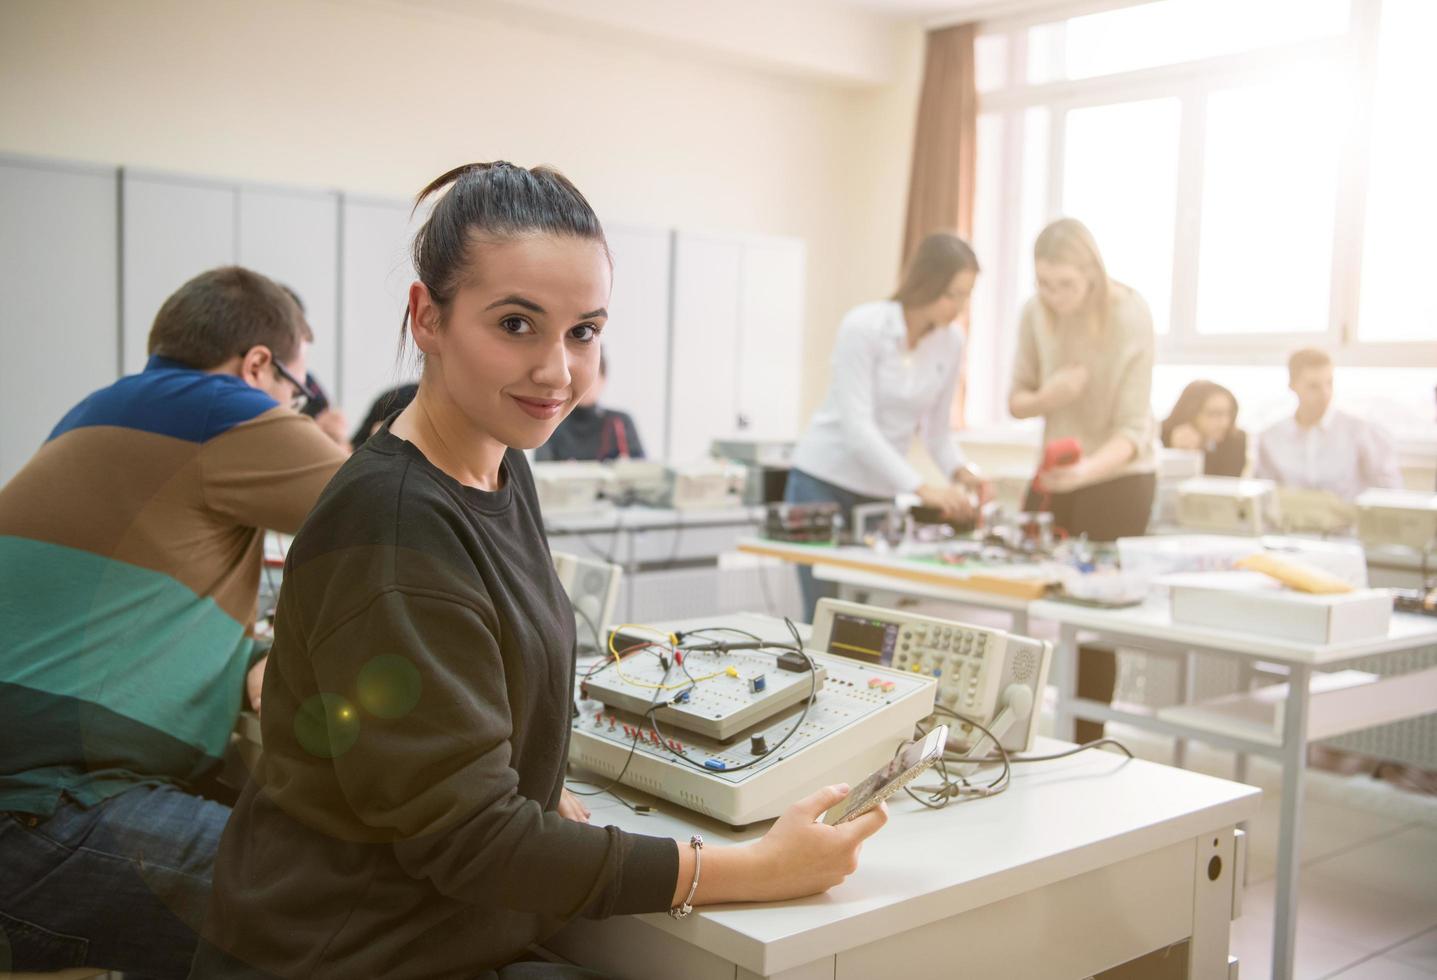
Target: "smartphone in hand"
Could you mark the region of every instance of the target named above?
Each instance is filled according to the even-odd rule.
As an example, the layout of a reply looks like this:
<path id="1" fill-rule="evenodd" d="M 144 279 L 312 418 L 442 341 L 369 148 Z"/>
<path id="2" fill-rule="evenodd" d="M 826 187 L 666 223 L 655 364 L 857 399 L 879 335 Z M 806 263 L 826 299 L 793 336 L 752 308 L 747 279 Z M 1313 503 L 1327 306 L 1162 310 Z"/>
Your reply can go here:
<path id="1" fill-rule="evenodd" d="M 924 740 L 907 742 L 895 757 L 852 789 L 845 799 L 825 813 L 823 820 L 827 825 L 837 825 L 861 816 L 900 790 L 941 759 L 948 735 L 948 726 L 941 725 L 928 733 Z"/>

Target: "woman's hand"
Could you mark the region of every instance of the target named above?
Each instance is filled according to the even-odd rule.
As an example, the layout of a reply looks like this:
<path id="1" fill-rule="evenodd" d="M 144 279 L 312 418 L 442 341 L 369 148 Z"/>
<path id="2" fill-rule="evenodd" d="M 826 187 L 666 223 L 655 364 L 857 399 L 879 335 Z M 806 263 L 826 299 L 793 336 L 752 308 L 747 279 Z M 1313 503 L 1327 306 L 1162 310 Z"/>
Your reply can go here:
<path id="1" fill-rule="evenodd" d="M 579 798 L 567 789 L 563 788 L 557 810 L 562 817 L 580 823 L 588 823 L 591 813 Z"/>
<path id="2" fill-rule="evenodd" d="M 1069 365 L 1056 370 L 1042 387 L 1041 396 L 1045 411 L 1066 406 L 1080 397 L 1088 384 L 1090 377 L 1088 369 L 1081 365 Z"/>
<path id="3" fill-rule="evenodd" d="M 887 804 L 881 804 L 858 818 L 836 826 L 816 822 L 823 813 L 846 798 L 849 792 L 847 784 L 826 787 L 791 805 L 762 839 L 753 846 L 775 893 L 768 897 L 773 899 L 794 898 L 823 892 L 839 884 L 856 870 L 862 843 L 880 829 L 888 820 Z"/>
<path id="4" fill-rule="evenodd" d="M 1196 428 L 1190 423 L 1183 423 L 1174 427 L 1169 434 L 1170 448 L 1188 450 L 1199 450 L 1203 448 L 1203 438 Z"/>
<path id="5" fill-rule="evenodd" d="M 995 493 L 992 483 L 984 479 L 976 466 L 972 464 L 966 464 L 954 472 L 953 477 L 954 483 L 963 488 L 971 495 L 976 498 L 979 505 L 985 504 L 993 498 Z"/>
<path id="6" fill-rule="evenodd" d="M 1038 475 L 1036 481 L 1039 490 L 1052 494 L 1068 493 L 1088 485 L 1096 481 L 1088 459 L 1083 459 L 1073 464 L 1052 469 Z"/>
<path id="7" fill-rule="evenodd" d="M 964 487 L 956 485 L 942 486 L 931 484 L 924 484 L 917 489 L 916 494 L 924 505 L 939 511 L 946 520 L 960 522 L 971 518 L 974 511 L 973 504 L 968 492 Z"/>
<path id="8" fill-rule="evenodd" d="M 718 848 L 705 852 L 695 905 L 737 901 L 776 901 L 818 894 L 836 886 L 856 870 L 862 843 L 888 821 L 887 806 L 882 804 L 860 817 L 835 827 L 817 822 L 821 814 L 847 797 L 849 786 L 833 784 L 791 805 L 760 840 L 748 846 Z M 687 895 L 694 868 L 686 846 L 681 845 L 681 865 L 675 906 Z"/>

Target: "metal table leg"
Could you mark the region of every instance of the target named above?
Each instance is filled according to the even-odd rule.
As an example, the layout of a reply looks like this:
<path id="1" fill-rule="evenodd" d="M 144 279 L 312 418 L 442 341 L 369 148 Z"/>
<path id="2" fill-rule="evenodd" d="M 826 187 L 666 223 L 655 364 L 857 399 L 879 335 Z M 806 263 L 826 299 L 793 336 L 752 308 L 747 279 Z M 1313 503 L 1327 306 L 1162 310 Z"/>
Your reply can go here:
<path id="1" fill-rule="evenodd" d="M 1251 660 L 1245 657 L 1241 657 L 1238 664 L 1238 692 L 1245 693 L 1251 689 L 1254 673 Z M 1234 781 L 1246 784 L 1248 778 L 1249 758 L 1248 753 L 1237 753 L 1234 762 Z"/>
<path id="2" fill-rule="evenodd" d="M 1054 737 L 1071 742 L 1076 734 L 1072 707 L 1076 694 L 1078 643 L 1078 627 L 1068 624 L 1060 624 L 1058 644 L 1054 652 L 1053 668 L 1056 675 L 1055 681 L 1058 693 L 1058 700 L 1054 725 Z"/>
<path id="3" fill-rule="evenodd" d="M 1311 668 L 1303 664 L 1293 664 L 1290 669 L 1288 695 L 1284 704 L 1283 733 L 1283 771 L 1276 885 L 1276 896 L 1272 975 L 1275 980 L 1289 980 L 1294 974 L 1300 856 L 1300 833 L 1306 760 Z"/>
<path id="4" fill-rule="evenodd" d="M 1195 671 L 1194 664 L 1195 658 L 1192 651 L 1185 651 L 1179 659 L 1178 690 L 1178 700 L 1180 704 L 1186 705 L 1191 703 Z M 1186 768 L 1188 740 L 1180 737 L 1174 739 L 1172 757 L 1174 766 L 1178 768 Z"/>

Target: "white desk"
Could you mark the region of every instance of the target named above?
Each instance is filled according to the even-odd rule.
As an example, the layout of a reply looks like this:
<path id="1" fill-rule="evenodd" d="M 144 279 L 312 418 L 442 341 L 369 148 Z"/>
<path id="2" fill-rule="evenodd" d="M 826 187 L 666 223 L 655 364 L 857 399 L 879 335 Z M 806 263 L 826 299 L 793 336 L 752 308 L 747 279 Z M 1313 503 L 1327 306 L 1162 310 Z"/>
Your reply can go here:
<path id="1" fill-rule="evenodd" d="M 708 907 L 679 922 L 663 914 L 575 922 L 544 945 L 565 958 L 623 978 L 858 980 L 886 976 L 913 978 L 968 976 L 1077 980 L 1189 938 L 1190 975 L 1195 978 L 1226 978 L 1234 889 L 1241 889 L 1240 849 L 1233 827 L 1257 813 L 1259 789 L 1104 752 L 1085 752 L 1068 759 L 1016 767 L 1012 787 L 1002 795 L 930 812 L 902 794 L 893 802 L 891 823 L 865 844 L 857 873 L 825 895 L 783 903 Z M 605 797 L 590 798 L 596 822 L 684 840 L 696 830 L 711 844 L 739 843 L 760 837 L 765 824 L 737 832 L 665 802 L 661 813 L 640 817 Z M 1067 745 L 1043 738 L 1034 754 L 1058 751 Z"/>
<path id="2" fill-rule="evenodd" d="M 680 569 L 715 568 L 721 555 L 734 551 L 741 539 L 758 531 L 764 519 L 764 507 L 741 506 L 710 510 L 681 510 L 632 506 L 592 513 L 545 516 L 546 533 L 552 549 L 600 558 L 624 568 L 622 617 L 629 622 L 635 618 L 634 600 L 641 573 L 658 575 Z"/>
<path id="3" fill-rule="evenodd" d="M 1254 753 L 1279 760 L 1284 770 L 1279 838 L 1273 976 L 1280 979 L 1293 976 L 1300 818 L 1308 741 L 1437 711 L 1437 668 L 1431 668 L 1324 695 L 1320 712 L 1314 714 L 1310 688 L 1313 669 L 1335 667 L 1362 657 L 1413 650 L 1437 644 L 1437 618 L 1395 613 L 1388 636 L 1358 642 L 1330 645 L 1306 644 L 1233 631 L 1173 623 L 1165 600 L 1121 610 L 1094 609 L 1055 601 L 1039 601 L 1029 607 L 1030 616 L 1058 622 L 1061 632 L 1053 670 L 1059 693 L 1055 735 L 1071 738 L 1074 719 L 1118 721 L 1179 738 L 1192 738 L 1243 754 Z M 1289 678 L 1281 713 L 1280 729 L 1213 723 L 1188 707 L 1150 714 L 1128 711 L 1076 696 L 1076 662 L 1079 631 L 1094 634 L 1099 642 L 1188 656 L 1195 651 L 1237 657 L 1248 666 L 1258 659 L 1287 665 Z"/>
<path id="4" fill-rule="evenodd" d="M 1011 617 L 1013 632 L 1027 634 L 1029 605 L 1044 592 L 1044 570 L 1038 566 L 945 566 L 859 546 L 820 546 L 747 538 L 739 541 L 739 551 L 812 566 L 815 578 L 839 584 L 841 597 L 854 600 L 859 592 L 880 591 L 932 599 L 959 605 L 1005 612 Z"/>
<path id="5" fill-rule="evenodd" d="M 552 544 L 563 544 L 566 550 L 575 550 L 570 542 L 576 542 L 587 552 L 619 564 L 668 566 L 678 562 L 713 561 L 719 553 L 733 550 L 741 536 L 751 534 L 763 523 L 763 508 L 746 506 L 711 510 L 680 510 L 634 506 L 593 513 L 545 517 L 545 530 Z"/>

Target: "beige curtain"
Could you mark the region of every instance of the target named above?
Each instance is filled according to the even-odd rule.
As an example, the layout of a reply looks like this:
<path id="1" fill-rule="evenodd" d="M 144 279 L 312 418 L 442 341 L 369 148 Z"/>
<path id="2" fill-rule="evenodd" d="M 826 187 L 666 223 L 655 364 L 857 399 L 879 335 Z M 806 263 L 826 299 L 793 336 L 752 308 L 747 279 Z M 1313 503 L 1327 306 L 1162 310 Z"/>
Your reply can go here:
<path id="1" fill-rule="evenodd" d="M 966 24 L 928 32 L 923 80 L 916 126 L 902 259 L 904 265 L 924 236 L 937 231 L 953 231 L 971 241 L 975 179 L 977 103 L 974 61 L 975 24 Z M 949 417 L 954 428 L 963 427 L 967 380 L 961 377 Z"/>
<path id="2" fill-rule="evenodd" d="M 965 24 L 928 33 L 924 75 L 918 110 L 902 259 L 905 263 L 923 237 L 935 231 L 955 231 L 964 238 L 971 237 L 974 188 L 977 100 L 974 67 L 974 41 L 977 25 Z"/>

